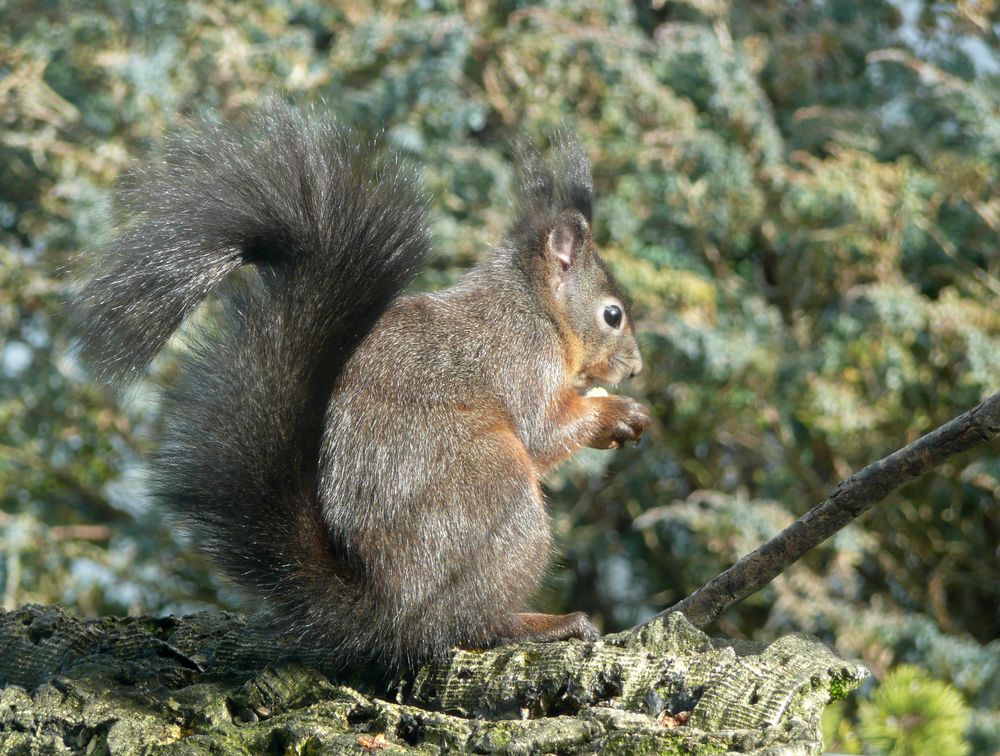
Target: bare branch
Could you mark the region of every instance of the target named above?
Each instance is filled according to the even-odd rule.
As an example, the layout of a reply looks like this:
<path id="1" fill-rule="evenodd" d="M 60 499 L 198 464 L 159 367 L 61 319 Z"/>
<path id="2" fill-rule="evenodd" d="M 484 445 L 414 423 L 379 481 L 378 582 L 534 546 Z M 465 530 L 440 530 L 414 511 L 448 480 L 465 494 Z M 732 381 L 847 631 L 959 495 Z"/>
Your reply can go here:
<path id="1" fill-rule="evenodd" d="M 780 533 L 686 598 L 657 615 L 650 622 L 660 619 L 674 612 L 680 612 L 697 627 L 704 627 L 722 614 L 725 610 L 764 587 L 786 568 L 902 485 L 915 479 L 931 468 L 951 457 L 1000 436 L 1000 391 L 976 407 L 888 456 L 871 464 L 840 483 L 829 497 Z"/>
<path id="2" fill-rule="evenodd" d="M 123 510 L 115 508 L 110 502 L 95 489 L 82 482 L 77 475 L 65 468 L 56 465 L 43 456 L 33 452 L 0 443 L 0 462 L 4 456 L 26 468 L 47 475 L 81 498 L 91 516 L 103 522 L 117 522 L 130 519 L 130 515 Z"/>

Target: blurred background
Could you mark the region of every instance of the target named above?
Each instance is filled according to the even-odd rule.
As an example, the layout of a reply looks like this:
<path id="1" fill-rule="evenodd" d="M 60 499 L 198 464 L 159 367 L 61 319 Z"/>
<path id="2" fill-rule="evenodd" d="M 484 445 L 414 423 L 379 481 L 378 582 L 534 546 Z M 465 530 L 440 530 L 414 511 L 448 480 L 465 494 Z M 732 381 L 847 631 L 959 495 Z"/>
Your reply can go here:
<path id="1" fill-rule="evenodd" d="M 951 2 L 836 0 L 742 3 L 721 1 L 380 2 L 106 0 L 87 3 L 0 0 L 0 592 L 6 610 L 28 602 L 57 602 L 83 614 L 176 612 L 247 606 L 145 498 L 141 458 L 156 443 L 156 390 L 172 373 L 168 356 L 126 397 L 93 383 L 72 357 L 74 340 L 65 305 L 73 289 L 74 256 L 101 243 L 116 175 L 155 149 L 184 116 L 230 117 L 274 95 L 312 104 L 387 140 L 422 167 L 432 197 L 436 255 L 419 286 L 446 286 L 499 239 L 509 205 L 509 141 L 519 127 L 536 136 L 569 119 L 595 165 L 597 239 L 636 303 L 647 368 L 629 390 L 653 407 L 656 422 L 640 449 L 586 454 L 547 481 L 561 554 L 538 604 L 549 611 L 587 610 L 606 631 L 622 629 L 675 602 L 821 500 L 840 479 L 964 411 L 1000 386 L 1000 10 L 994 0 Z M 1000 751 L 1000 447 L 996 443 L 954 460 L 897 493 L 721 619 L 710 632 L 765 641 L 792 630 L 813 633 L 875 673 L 860 694 L 831 706 L 826 719 L 829 750 L 874 753 L 994 753 Z"/>

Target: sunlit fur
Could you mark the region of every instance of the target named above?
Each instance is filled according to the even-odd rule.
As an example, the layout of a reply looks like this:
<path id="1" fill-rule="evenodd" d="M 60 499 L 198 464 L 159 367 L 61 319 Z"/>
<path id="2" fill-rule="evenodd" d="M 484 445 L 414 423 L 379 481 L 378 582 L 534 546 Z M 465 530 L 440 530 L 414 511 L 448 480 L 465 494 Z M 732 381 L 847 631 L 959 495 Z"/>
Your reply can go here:
<path id="1" fill-rule="evenodd" d="M 576 141 L 562 135 L 548 164 L 531 147 L 523 150 L 515 218 L 501 244 L 455 286 L 437 293 L 399 296 L 428 251 L 424 206 L 412 173 L 394 156 L 333 127 L 279 106 L 236 128 L 203 127 L 171 142 L 164 159 L 130 178 L 122 190 L 123 225 L 113 243 L 97 258 L 83 295 L 85 355 L 108 377 L 129 377 L 144 367 L 186 317 L 213 291 L 221 303 L 221 315 L 192 336 L 177 380 L 164 396 L 164 442 L 151 463 L 156 493 L 227 574 L 264 598 L 276 627 L 329 651 L 334 660 L 396 669 L 458 645 L 482 646 L 518 636 L 516 613 L 526 609 L 547 565 L 552 541 L 538 479 L 547 459 L 564 458 L 549 409 L 567 386 L 581 380 L 617 381 L 636 368 L 631 324 L 618 335 L 593 335 L 595 295 L 621 295 L 590 240 L 590 170 Z M 561 295 L 554 295 L 546 236 L 567 209 L 585 219 L 586 237 Z M 574 307 L 588 307 L 588 323 L 577 322 Z M 251 275 L 232 275 L 245 264 Z"/>

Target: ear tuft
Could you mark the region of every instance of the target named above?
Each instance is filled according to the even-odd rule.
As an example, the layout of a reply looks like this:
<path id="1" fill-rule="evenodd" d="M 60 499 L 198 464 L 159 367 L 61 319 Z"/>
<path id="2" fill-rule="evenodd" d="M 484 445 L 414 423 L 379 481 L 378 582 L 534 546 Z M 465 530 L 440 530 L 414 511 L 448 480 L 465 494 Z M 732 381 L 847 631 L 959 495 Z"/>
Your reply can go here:
<path id="1" fill-rule="evenodd" d="M 562 272 L 566 272 L 573 266 L 590 233 L 589 224 L 579 212 L 574 210 L 567 210 L 560 214 L 548 234 L 546 244 L 546 255 L 551 259 L 558 261 Z"/>

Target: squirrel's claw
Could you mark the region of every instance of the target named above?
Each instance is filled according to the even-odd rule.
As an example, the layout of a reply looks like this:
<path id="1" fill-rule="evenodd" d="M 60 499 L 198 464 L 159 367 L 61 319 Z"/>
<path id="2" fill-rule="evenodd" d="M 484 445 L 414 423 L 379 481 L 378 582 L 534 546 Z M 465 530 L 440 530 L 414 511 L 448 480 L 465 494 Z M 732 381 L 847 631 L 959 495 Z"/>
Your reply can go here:
<path id="1" fill-rule="evenodd" d="M 634 441 L 638 444 L 645 428 L 650 424 L 651 418 L 648 408 L 631 398 L 622 396 L 601 397 L 600 422 L 598 431 L 589 446 L 595 448 L 611 449 L 624 447 L 627 441 Z"/>

